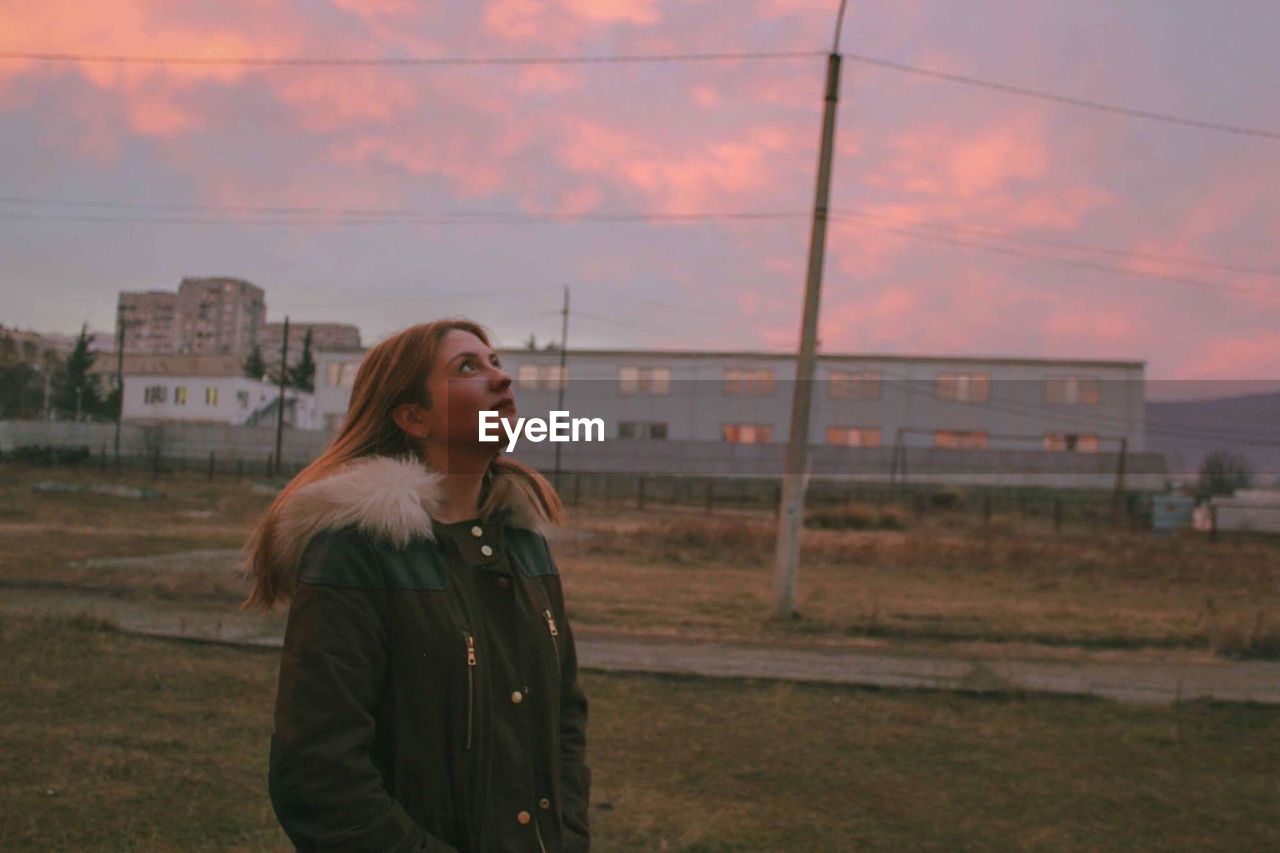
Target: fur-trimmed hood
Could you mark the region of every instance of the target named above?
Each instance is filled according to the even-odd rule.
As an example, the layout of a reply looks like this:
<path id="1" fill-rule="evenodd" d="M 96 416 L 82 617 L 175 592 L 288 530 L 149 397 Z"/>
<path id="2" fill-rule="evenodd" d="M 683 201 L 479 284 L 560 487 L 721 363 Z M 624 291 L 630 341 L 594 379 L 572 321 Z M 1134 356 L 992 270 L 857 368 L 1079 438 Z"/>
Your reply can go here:
<path id="1" fill-rule="evenodd" d="M 401 548 L 415 536 L 434 540 L 433 521 L 438 515 L 442 500 L 441 473 L 426 468 L 421 461 L 410 457 L 368 456 L 353 461 L 327 477 L 303 487 L 288 498 L 279 515 L 273 539 L 275 556 L 284 566 L 295 566 L 312 537 L 323 531 L 352 525 L 375 538 Z M 508 524 L 547 535 L 553 531 L 550 524 L 543 519 L 534 506 L 533 499 L 508 471 L 495 467 L 491 486 L 498 494 L 498 513 L 505 513 Z"/>

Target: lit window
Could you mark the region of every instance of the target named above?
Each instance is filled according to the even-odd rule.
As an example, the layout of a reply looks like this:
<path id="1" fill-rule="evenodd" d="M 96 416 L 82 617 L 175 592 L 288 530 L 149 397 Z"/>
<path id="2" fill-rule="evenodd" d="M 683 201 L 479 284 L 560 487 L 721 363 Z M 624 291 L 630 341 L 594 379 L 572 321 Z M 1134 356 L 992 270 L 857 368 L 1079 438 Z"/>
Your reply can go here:
<path id="1" fill-rule="evenodd" d="M 151 386 L 144 389 L 144 402 L 148 404 L 166 403 L 167 399 L 167 386 L 159 385 Z"/>
<path id="2" fill-rule="evenodd" d="M 1053 404 L 1070 404 L 1097 405 L 1100 401 L 1100 392 L 1099 381 L 1093 377 L 1051 377 L 1046 380 L 1046 402 Z"/>
<path id="3" fill-rule="evenodd" d="M 753 444 L 773 442 L 773 429 L 771 425 L 751 424 L 724 424 L 722 429 L 723 439 L 729 443 Z"/>
<path id="4" fill-rule="evenodd" d="M 1100 441 L 1098 435 L 1088 434 L 1060 433 L 1050 433 L 1045 435 L 1044 442 L 1044 450 L 1052 452 L 1087 452 L 1091 453 L 1098 452 L 1100 448 Z"/>
<path id="5" fill-rule="evenodd" d="M 670 372 L 668 368 L 620 367 L 619 372 L 620 391 L 624 394 L 644 393 L 653 394 L 665 394 L 669 393 Z"/>
<path id="6" fill-rule="evenodd" d="M 175 405 L 185 405 L 187 402 L 187 388 L 184 386 L 175 386 L 174 391 L 174 401 Z"/>
<path id="7" fill-rule="evenodd" d="M 877 428 L 849 427 L 832 426 L 827 429 L 827 445 L 854 447 L 879 447 L 881 442 L 881 430 Z"/>
<path id="8" fill-rule="evenodd" d="M 774 379 L 772 371 L 767 369 L 748 369 L 726 368 L 724 374 L 724 393 L 731 395 L 767 395 L 773 392 Z"/>
<path id="9" fill-rule="evenodd" d="M 561 388 L 567 378 L 567 368 L 562 369 L 559 365 L 532 365 L 526 364 L 519 366 L 517 373 L 517 382 L 520 388 L 535 389 L 550 389 L 557 390 Z"/>
<path id="10" fill-rule="evenodd" d="M 939 448 L 964 449 L 982 449 L 989 447 L 989 433 L 984 431 L 964 431 L 940 430 L 935 432 L 935 446 Z"/>
<path id="11" fill-rule="evenodd" d="M 206 387 L 205 392 L 205 402 L 207 406 L 216 406 L 218 401 L 218 387 Z"/>
<path id="12" fill-rule="evenodd" d="M 618 435 L 619 439 L 662 440 L 667 439 L 667 424 L 663 422 L 635 422 L 621 421 L 618 426 Z"/>
<path id="13" fill-rule="evenodd" d="M 962 402 L 986 402 L 989 398 L 989 386 L 988 375 L 984 373 L 940 373 L 937 379 L 937 395 L 938 399 Z"/>
<path id="14" fill-rule="evenodd" d="M 832 371 L 829 375 L 829 396 L 835 398 L 866 399 L 880 399 L 882 395 L 882 376 L 879 372 L 867 371 Z"/>

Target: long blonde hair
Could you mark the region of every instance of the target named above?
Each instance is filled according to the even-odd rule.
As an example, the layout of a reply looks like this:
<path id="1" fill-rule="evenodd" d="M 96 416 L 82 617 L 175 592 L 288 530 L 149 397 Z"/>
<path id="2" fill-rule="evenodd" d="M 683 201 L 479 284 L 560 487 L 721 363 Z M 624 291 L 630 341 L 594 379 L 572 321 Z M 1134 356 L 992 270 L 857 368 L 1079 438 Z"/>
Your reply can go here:
<path id="1" fill-rule="evenodd" d="M 363 358 L 354 381 L 348 410 L 340 431 L 324 452 L 289 481 L 256 523 L 245 546 L 244 576 L 252 582 L 252 590 L 239 608 L 271 611 L 277 602 L 290 598 L 296 583 L 294 566 L 284 565 L 276 553 L 275 534 L 283 508 L 293 494 L 306 485 L 322 480 L 356 458 L 377 455 L 423 459 L 421 447 L 395 424 L 390 413 L 401 403 L 416 402 L 431 408 L 426 382 L 444 335 L 451 330 L 469 331 L 490 347 L 490 336 L 478 323 L 455 316 L 409 327 L 375 345 Z M 563 524 L 563 505 L 553 486 L 532 467 L 498 453 L 490 465 L 481 495 L 480 516 L 487 517 L 509 498 L 511 489 L 520 489 L 530 498 L 530 503 L 547 522 Z"/>

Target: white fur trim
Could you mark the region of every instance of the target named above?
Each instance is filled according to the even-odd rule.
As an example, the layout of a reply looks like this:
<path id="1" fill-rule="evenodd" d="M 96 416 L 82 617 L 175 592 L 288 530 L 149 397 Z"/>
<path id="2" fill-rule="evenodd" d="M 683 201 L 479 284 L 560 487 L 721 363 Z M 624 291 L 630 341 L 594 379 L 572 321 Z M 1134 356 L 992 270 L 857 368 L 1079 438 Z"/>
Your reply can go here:
<path id="1" fill-rule="evenodd" d="M 426 468 L 421 462 L 411 457 L 370 456 L 355 460 L 330 476 L 299 489 L 282 508 L 275 533 L 276 553 L 283 564 L 292 567 L 300 558 L 307 544 L 318 532 L 355 524 L 362 531 L 398 547 L 403 547 L 414 535 L 434 540 L 433 517 L 437 516 L 442 502 L 441 474 Z M 510 510 L 509 524 L 546 534 L 550 531 L 521 489 L 509 483 L 493 484 L 505 487 L 502 508 Z"/>

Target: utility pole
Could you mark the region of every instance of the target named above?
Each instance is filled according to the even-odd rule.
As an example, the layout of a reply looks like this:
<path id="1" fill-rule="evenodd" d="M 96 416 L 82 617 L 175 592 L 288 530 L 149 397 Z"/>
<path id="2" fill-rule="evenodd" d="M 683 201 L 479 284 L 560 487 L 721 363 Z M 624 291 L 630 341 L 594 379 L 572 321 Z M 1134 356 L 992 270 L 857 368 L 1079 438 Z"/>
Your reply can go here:
<path id="1" fill-rule="evenodd" d="M 569 289 L 567 284 L 564 288 L 564 295 L 562 312 L 562 332 L 560 350 L 557 405 L 557 410 L 563 410 L 565 393 L 566 377 L 567 340 L 569 316 Z M 560 488 L 561 472 L 561 447 L 564 442 L 555 442 L 555 451 L 554 485 L 558 492 Z"/>
<path id="2" fill-rule="evenodd" d="M 274 462 L 275 469 L 273 473 L 278 476 L 283 469 L 281 457 L 284 415 L 287 369 L 287 359 L 289 339 L 289 319 L 286 315 L 284 322 L 279 381 L 279 402 L 277 416 L 277 423 Z"/>
<path id="3" fill-rule="evenodd" d="M 116 386 L 118 390 L 119 400 L 116 416 L 114 439 L 114 459 L 117 475 L 120 470 L 120 455 L 121 429 L 124 400 L 123 363 L 125 332 L 125 322 L 122 304 L 118 303 L 117 318 L 117 349 Z"/>
<path id="4" fill-rule="evenodd" d="M 820 148 L 800 341 L 797 358 L 790 427 L 781 493 L 778 536 L 775 562 L 776 618 L 789 619 L 794 609 L 800 539 L 802 533 L 805 498 L 809 467 L 808 446 L 812 384 L 816 358 L 819 305 L 826 236 L 833 147 L 840 78 L 841 58 L 838 51 L 843 17 L 847 0 L 841 0 L 836 25 L 832 51 L 828 56 Z"/>

